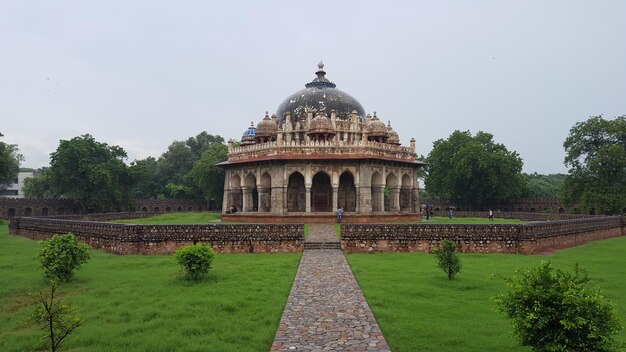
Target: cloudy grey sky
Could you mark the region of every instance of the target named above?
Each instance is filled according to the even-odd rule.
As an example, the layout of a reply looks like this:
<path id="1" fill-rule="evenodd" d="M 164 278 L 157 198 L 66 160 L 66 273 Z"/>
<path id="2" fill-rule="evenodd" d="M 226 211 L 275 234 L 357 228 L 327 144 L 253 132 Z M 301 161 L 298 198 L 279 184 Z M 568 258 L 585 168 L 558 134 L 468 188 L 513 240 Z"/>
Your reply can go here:
<path id="1" fill-rule="evenodd" d="M 239 138 L 251 121 L 258 123 L 266 111 L 274 112 L 282 101 L 312 79 L 320 58 L 326 65 L 327 77 L 360 101 L 367 112 L 376 111 L 382 120 L 390 120 L 405 145 L 415 136 L 418 154 L 428 154 L 435 140 L 448 137 L 455 129 L 492 132 L 496 141 L 519 153 L 524 161 L 524 171 L 544 173 L 566 172 L 562 144 L 572 124 L 602 113 L 607 119 L 626 113 L 626 1 L 227 1 L 57 1 L 0 0 L 0 131 L 5 142 L 17 144 L 25 158 L 24 167 L 46 166 L 59 141 L 88 133 L 100 141 L 123 147 L 129 154 L 128 161 L 162 154 L 174 140 L 182 140 L 204 131 L 227 138 Z"/>

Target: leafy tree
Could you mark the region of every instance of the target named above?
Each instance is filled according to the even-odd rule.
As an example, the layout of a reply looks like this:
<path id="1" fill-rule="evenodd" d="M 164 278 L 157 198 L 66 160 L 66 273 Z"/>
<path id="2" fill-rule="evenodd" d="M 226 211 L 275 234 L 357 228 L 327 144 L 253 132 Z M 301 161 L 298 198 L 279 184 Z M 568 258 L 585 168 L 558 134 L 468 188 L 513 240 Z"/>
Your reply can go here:
<path id="1" fill-rule="evenodd" d="M 554 270 L 549 262 L 543 261 L 538 268 L 526 270 L 517 270 L 514 277 L 505 279 L 509 291 L 496 297 L 499 309 L 512 319 L 515 331 L 523 346 L 529 346 L 535 351 L 615 351 L 612 335 L 622 329 L 613 311 L 612 305 L 603 298 L 598 287 L 592 286 L 586 272 L 576 265 L 573 274 L 559 270 Z"/>
<path id="2" fill-rule="evenodd" d="M 129 172 L 133 181 L 130 190 L 131 199 L 157 199 L 159 195 L 164 193 L 164 186 L 160 182 L 157 174 L 158 166 L 157 160 L 153 157 L 148 157 L 145 159 L 133 161 L 129 168 Z"/>
<path id="3" fill-rule="evenodd" d="M 175 141 L 169 146 L 167 151 L 159 158 L 156 173 L 159 184 L 164 186 L 170 184 L 174 185 L 177 187 L 170 186 L 169 190 L 164 188 L 160 193 L 166 194 L 171 198 L 203 198 L 204 191 L 202 187 L 198 187 L 194 181 L 191 175 L 194 164 L 200 159 L 205 151 L 210 147 L 214 145 L 223 145 L 223 138 L 219 136 L 215 136 L 211 135 L 206 132 L 202 132 L 195 137 L 191 137 L 184 141 Z M 182 190 L 186 191 L 181 193 Z"/>
<path id="4" fill-rule="evenodd" d="M 90 257 L 89 255 L 90 247 L 83 243 L 79 243 L 73 234 L 66 234 L 64 235 L 54 235 L 51 239 L 42 242 L 43 247 L 39 254 L 41 265 L 45 277 L 63 282 L 67 281 L 72 278 L 74 271 L 80 268 L 80 266 L 88 261 Z"/>
<path id="5" fill-rule="evenodd" d="M 8 144 L 0 141 L 0 190 L 6 189 L 9 185 L 13 184 L 16 177 L 19 171 L 20 164 L 23 160 L 23 156 L 18 153 L 18 149 L 16 145 Z M 0 133 L 0 138 L 4 135 Z"/>
<path id="6" fill-rule="evenodd" d="M 120 146 L 110 146 L 105 143 L 96 141 L 91 135 L 87 134 L 68 140 L 61 140 L 60 144 L 56 151 L 51 154 L 51 161 L 48 175 L 53 192 L 64 197 L 80 202 L 84 208 L 90 211 L 112 211 L 121 210 L 129 206 L 130 200 L 128 193 L 128 189 L 132 181 L 128 168 L 123 161 L 127 156 L 125 151 Z"/>
<path id="7" fill-rule="evenodd" d="M 461 261 L 456 252 L 456 245 L 454 242 L 447 240 L 441 240 L 441 248 L 435 249 L 431 252 L 436 255 L 438 262 L 438 267 L 442 269 L 446 273 L 449 280 L 452 280 L 457 273 L 461 271 L 462 265 Z"/>
<path id="8" fill-rule="evenodd" d="M 176 252 L 175 257 L 178 264 L 182 266 L 185 273 L 185 279 L 191 281 L 197 281 L 209 272 L 213 260 L 215 256 L 215 254 L 211 246 L 204 244 L 196 244 L 179 248 Z"/>
<path id="9" fill-rule="evenodd" d="M 527 181 L 527 191 L 524 197 L 533 198 L 559 198 L 566 176 L 565 174 L 552 174 L 546 175 L 535 173 L 531 174 L 523 174 Z"/>
<path id="10" fill-rule="evenodd" d="M 51 351 L 57 351 L 64 340 L 69 335 L 76 329 L 83 324 L 83 320 L 75 316 L 76 308 L 65 304 L 55 296 L 57 285 L 56 280 L 51 280 L 50 286 L 48 292 L 39 292 L 36 300 L 39 305 L 30 317 L 44 332 L 44 339 L 49 342 Z"/>
<path id="11" fill-rule="evenodd" d="M 448 139 L 439 139 L 433 143 L 433 147 L 426 160 L 429 164 L 425 184 L 429 196 L 433 199 L 440 198 L 468 208 L 481 208 L 495 203 L 511 201 L 519 198 L 524 194 L 526 187 L 525 180 L 521 172 L 523 164 L 522 160 L 516 152 L 508 151 L 504 145 L 495 143 L 491 134 L 480 131 L 474 136 L 468 131 L 461 132 L 457 130 L 452 133 Z"/>
<path id="12" fill-rule="evenodd" d="M 227 146 L 223 144 L 212 144 L 202 154 L 201 158 L 195 162 L 189 176 L 195 186 L 201 190 L 206 201 L 213 200 L 217 204 L 222 204 L 225 174 L 224 170 L 216 165 L 216 164 L 227 160 Z"/>
<path id="13" fill-rule="evenodd" d="M 50 174 L 48 172 L 49 168 L 45 167 L 39 169 L 35 171 L 35 176 L 28 178 L 24 181 L 23 192 L 26 198 L 37 199 L 56 199 L 60 196 L 54 192 L 51 182 L 50 178 Z"/>
<path id="14" fill-rule="evenodd" d="M 584 122 L 577 123 L 570 129 L 569 134 L 564 143 L 566 155 L 564 163 L 569 167 L 569 173 L 565 181 L 562 200 L 568 205 L 577 204 L 586 211 L 594 210 L 599 213 L 606 214 L 616 214 L 622 212 L 626 209 L 626 116 L 620 116 L 608 121 L 601 116 L 595 116 Z"/>

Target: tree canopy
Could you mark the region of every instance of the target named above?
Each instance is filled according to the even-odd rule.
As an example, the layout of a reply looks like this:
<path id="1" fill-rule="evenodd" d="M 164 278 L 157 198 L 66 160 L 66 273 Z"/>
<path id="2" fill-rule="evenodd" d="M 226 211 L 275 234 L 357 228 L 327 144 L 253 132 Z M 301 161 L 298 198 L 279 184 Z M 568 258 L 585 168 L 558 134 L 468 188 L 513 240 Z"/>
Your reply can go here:
<path id="1" fill-rule="evenodd" d="M 433 143 L 433 148 L 426 159 L 429 165 L 427 174 L 425 178 L 425 187 L 430 198 L 439 198 L 455 203 L 460 206 L 472 208 L 480 208 L 496 203 L 514 200 L 520 198 L 526 191 L 526 181 L 522 174 L 523 161 L 515 151 L 508 151 L 506 147 L 493 141 L 493 135 L 480 131 L 474 136 L 468 131 L 460 131 L 456 130 L 446 139 L 439 139 Z"/>
<path id="2" fill-rule="evenodd" d="M 55 152 L 51 153 L 51 164 L 46 176 L 54 193 L 80 202 L 87 211 L 112 211 L 124 209 L 129 205 L 128 189 L 132 180 L 129 173 L 128 167 L 123 161 L 127 156 L 125 150 L 118 146 L 109 146 L 108 144 L 96 141 L 91 135 L 87 134 L 68 140 L 61 140 L 59 146 Z"/>
<path id="3" fill-rule="evenodd" d="M 13 184 L 16 177 L 19 171 L 20 164 L 23 159 L 22 155 L 19 154 L 17 146 L 12 144 L 8 144 L 0 141 L 0 190 L 6 189 L 9 185 Z M 0 133 L 0 137 L 3 137 L 2 133 Z"/>
<path id="4" fill-rule="evenodd" d="M 566 176 L 565 174 L 549 174 L 547 175 L 535 173 L 529 174 L 523 174 L 527 181 L 527 191 L 524 197 L 529 198 L 559 198 Z"/>
<path id="5" fill-rule="evenodd" d="M 580 208 L 588 212 L 606 214 L 617 214 L 626 211 L 626 116 L 619 116 L 612 120 L 605 119 L 601 116 L 590 117 L 587 121 L 577 123 L 570 129 L 569 134 L 564 143 L 566 155 L 564 162 L 570 169 L 564 183 L 562 200 L 568 205 L 578 204 Z"/>
<path id="6" fill-rule="evenodd" d="M 167 150 L 157 159 L 151 157 L 141 160 L 136 160 L 131 166 L 131 173 L 136 177 L 136 182 L 131 191 L 136 198 L 151 199 L 179 198 L 196 199 L 210 199 L 206 193 L 206 187 L 223 187 L 223 177 L 219 186 L 219 179 L 207 178 L 203 180 L 212 185 L 198 184 L 198 175 L 192 175 L 195 163 L 200 162 L 204 152 L 213 147 L 226 148 L 222 136 L 214 136 L 204 131 L 184 141 L 175 141 L 170 144 Z M 225 153 L 220 160 L 215 159 L 215 163 L 226 160 Z"/>

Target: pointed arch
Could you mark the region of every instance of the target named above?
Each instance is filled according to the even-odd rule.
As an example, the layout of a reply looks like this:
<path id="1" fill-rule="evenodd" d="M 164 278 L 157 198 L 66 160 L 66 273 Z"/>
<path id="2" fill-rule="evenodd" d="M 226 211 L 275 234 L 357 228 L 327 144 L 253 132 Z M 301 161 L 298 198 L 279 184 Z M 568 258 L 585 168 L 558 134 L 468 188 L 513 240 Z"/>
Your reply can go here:
<path id="1" fill-rule="evenodd" d="M 349 171 L 345 170 L 339 177 L 338 200 L 338 206 L 343 208 L 344 212 L 345 211 L 351 212 L 356 210 L 356 190 L 354 178 L 353 174 Z"/>
<path id="2" fill-rule="evenodd" d="M 322 171 L 318 171 L 312 178 L 311 193 L 311 212 L 327 212 L 332 211 L 332 193 L 331 178 L 326 172 Z"/>
<path id="3" fill-rule="evenodd" d="M 306 208 L 306 197 L 305 180 L 303 174 L 297 171 L 292 172 L 288 178 L 287 197 L 287 212 L 305 212 Z"/>

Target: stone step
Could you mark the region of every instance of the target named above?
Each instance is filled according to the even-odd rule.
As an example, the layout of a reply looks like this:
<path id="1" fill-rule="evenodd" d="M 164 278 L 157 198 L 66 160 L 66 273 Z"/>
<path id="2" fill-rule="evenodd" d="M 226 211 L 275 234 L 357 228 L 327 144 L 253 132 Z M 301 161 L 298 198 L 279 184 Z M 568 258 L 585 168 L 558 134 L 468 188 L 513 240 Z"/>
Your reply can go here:
<path id="1" fill-rule="evenodd" d="M 339 242 L 305 242 L 304 247 L 305 251 L 307 249 L 341 249 L 341 246 Z"/>

